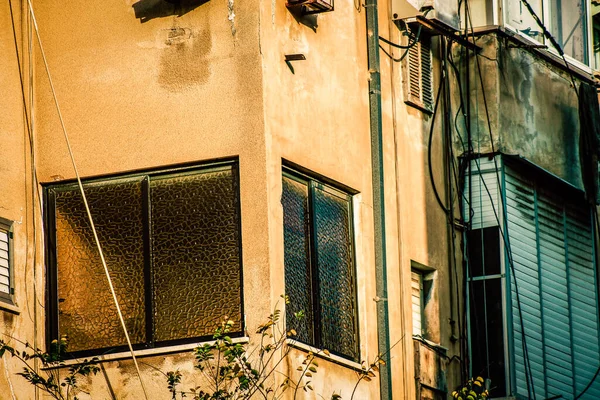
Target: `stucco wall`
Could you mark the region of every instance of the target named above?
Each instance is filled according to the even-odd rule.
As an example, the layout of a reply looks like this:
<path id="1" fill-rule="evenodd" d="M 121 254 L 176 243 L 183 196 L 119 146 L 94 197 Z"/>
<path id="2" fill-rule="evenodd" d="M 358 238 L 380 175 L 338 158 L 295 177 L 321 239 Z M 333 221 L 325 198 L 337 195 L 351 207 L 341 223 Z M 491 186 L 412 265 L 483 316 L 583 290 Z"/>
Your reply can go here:
<path id="1" fill-rule="evenodd" d="M 0 98 L 0 149 L 0 217 L 13 221 L 13 237 L 14 251 L 13 266 L 15 285 L 14 301 L 19 315 L 0 307 L 0 340 L 11 341 L 14 336 L 32 344 L 37 343 L 34 337 L 34 313 L 33 288 L 34 270 L 32 245 L 33 241 L 32 226 L 31 194 L 28 141 L 25 130 L 22 95 L 14 39 L 19 46 L 20 57 L 23 57 L 25 42 L 21 33 L 21 11 L 19 2 L 13 2 L 14 21 L 16 25 L 16 38 L 13 38 L 12 20 L 8 1 L 0 7 L 0 72 L 0 84 L 3 94 Z M 33 398 L 33 390 L 28 386 L 22 385 L 13 373 L 21 369 L 20 362 L 5 356 L 0 362 L 0 391 L 2 397 L 11 398 L 17 394 L 22 398 Z"/>
<path id="2" fill-rule="evenodd" d="M 269 230 L 273 247 L 271 254 L 271 276 L 273 296 L 284 292 L 283 257 L 283 214 L 280 200 L 282 188 L 281 168 L 282 160 L 290 161 L 358 191 L 354 199 L 354 212 L 360 352 L 361 360 L 371 362 L 377 354 L 374 276 L 370 150 L 365 30 L 364 14 L 359 14 L 350 2 L 337 2 L 333 12 L 301 17 L 287 10 L 283 1 L 273 2 L 261 2 L 261 37 L 264 80 L 264 97 L 265 127 L 268 143 L 269 191 L 270 195 Z M 322 371 L 314 377 L 315 393 L 306 398 L 317 398 L 317 393 L 329 398 L 334 391 L 348 399 L 358 378 L 353 370 L 321 361 Z M 378 398 L 379 387 L 378 381 L 360 383 L 355 398 Z M 293 62 L 288 66 L 284 61 L 285 54 L 305 54 L 306 60 Z M 289 369 L 295 373 L 293 363 Z"/>
<path id="3" fill-rule="evenodd" d="M 241 196 L 245 311 L 247 327 L 250 332 L 267 316 L 271 306 L 268 272 L 268 238 L 266 234 L 267 202 L 264 130 L 262 126 L 262 75 L 259 56 L 258 15 L 256 2 L 233 3 L 231 8 L 225 1 L 199 3 L 176 16 L 170 3 L 143 0 L 101 3 L 39 1 L 33 4 L 43 46 L 80 174 L 86 176 L 109 174 L 143 168 L 160 167 L 183 162 L 196 162 L 226 156 L 239 156 Z M 11 189 L 2 193 L 15 193 L 2 216 L 19 221 L 30 205 L 23 185 L 28 174 L 23 161 L 25 135 L 21 115 L 22 110 L 8 12 L 3 9 L 0 13 L 2 32 L 0 47 L 3 89 L 10 89 L 11 96 L 2 99 L 10 113 L 3 113 L 3 118 L 9 118 L 2 129 L 5 146 L 0 151 L 9 152 L 15 166 L 3 172 L 1 183 Z M 35 41 L 34 76 L 35 98 L 33 103 L 36 162 L 39 181 L 46 182 L 72 178 L 74 174 L 53 100 L 40 49 Z M 92 398 L 141 398 L 140 386 L 130 361 L 103 363 L 103 372 L 84 384 Z M 14 317 L 1 313 L 9 326 L 21 340 L 32 342 L 31 301 L 24 301 L 25 294 L 32 294 L 31 280 L 18 273 L 25 267 L 23 257 L 32 250 L 32 230 L 25 236 L 25 225 L 16 227 L 17 278 L 16 297 L 22 307 L 21 315 Z M 191 358 L 186 354 L 141 359 L 142 376 L 152 398 L 168 398 L 165 378 L 154 368 L 191 370 Z M 11 375 L 16 398 L 33 399 L 32 390 L 18 377 Z M 37 269 L 40 280 L 37 295 L 43 305 L 43 249 L 39 248 Z M 45 318 L 40 305 L 38 309 L 38 336 L 42 347 Z M 27 26 L 16 31 L 27 37 Z M 7 374 L 19 371 L 13 367 Z"/>
<path id="4" fill-rule="evenodd" d="M 281 160 L 288 160 L 359 191 L 354 200 L 361 360 L 371 361 L 377 353 L 369 110 L 365 9 L 358 3 L 337 1 L 334 12 L 307 17 L 293 16 L 282 1 L 216 2 L 195 3 L 178 17 L 167 1 L 125 1 L 114 3 L 59 2 L 44 0 L 33 5 L 57 95 L 81 176 L 93 176 L 229 156 L 240 156 L 244 293 L 247 329 L 250 333 L 268 315 L 285 289 L 283 273 L 283 219 L 281 205 Z M 446 218 L 434 197 L 428 173 L 427 148 L 431 116 L 403 103 L 401 65 L 381 55 L 388 292 L 389 307 L 393 389 L 395 398 L 414 398 L 415 391 L 410 292 L 410 265 L 422 265 L 437 272 L 430 322 L 431 339 L 448 348 L 450 357 L 459 349 L 451 340 L 451 300 L 451 292 Z M 0 131 L 10 145 L 0 149 L 21 168 L 2 171 L 1 187 L 14 194 L 9 201 L 0 198 L 2 217 L 25 221 L 34 208 L 23 182 L 28 175 L 20 93 L 7 10 L 0 10 L 0 71 L 0 83 L 13 94 L 0 100 L 7 103 Z M 41 182 L 69 179 L 74 176 L 38 44 L 34 44 L 34 125 L 37 173 Z M 141 398 L 140 386 L 130 360 L 102 363 L 103 372 L 86 384 L 93 398 Z M 192 371 L 189 353 L 142 358 L 142 374 L 153 398 L 168 398 L 163 374 L 154 369 Z M 314 381 L 315 393 L 327 396 L 334 391 L 348 397 L 357 379 L 352 369 L 322 360 Z M 437 119 L 433 138 L 432 169 L 439 189 L 443 184 L 441 120 Z M 388 21 L 388 3 L 380 2 L 380 35 L 399 43 L 401 31 Z M 33 336 L 33 325 L 24 312 L 18 317 L 1 316 L 29 341 Z M 32 253 L 32 230 L 20 224 L 16 229 L 20 258 Z M 32 307 L 31 281 L 19 276 L 15 297 Z M 379 384 L 376 380 L 361 383 L 355 398 L 378 398 Z M 288 367 L 291 372 L 306 353 L 294 350 Z M 15 388 L 16 398 L 32 398 L 27 384 Z M 285 64 L 284 55 L 303 53 L 307 60 Z M 42 256 L 37 258 L 38 288 L 44 287 Z M 38 339 L 43 342 L 44 311 L 38 309 Z M 450 371 L 449 387 L 456 385 L 457 364 Z M 34 268 L 22 259 L 18 264 L 29 268 L 29 280 Z M 8 388 L 8 381 L 0 379 L 0 389 Z M 27 26 L 16 31 L 27 37 Z M 438 62 L 433 76 L 437 88 Z M 37 294 L 43 304 L 42 289 Z"/>

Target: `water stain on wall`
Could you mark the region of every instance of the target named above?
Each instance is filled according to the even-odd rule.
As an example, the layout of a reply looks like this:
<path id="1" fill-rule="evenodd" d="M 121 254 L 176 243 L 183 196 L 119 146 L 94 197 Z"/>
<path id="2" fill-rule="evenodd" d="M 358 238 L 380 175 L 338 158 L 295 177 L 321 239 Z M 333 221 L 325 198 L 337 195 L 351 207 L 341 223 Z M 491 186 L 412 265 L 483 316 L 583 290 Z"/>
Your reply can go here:
<path id="1" fill-rule="evenodd" d="M 211 74 L 209 57 L 212 47 L 212 38 L 210 26 L 206 25 L 201 31 L 196 31 L 190 28 L 185 28 L 174 26 L 164 32 L 164 46 L 160 59 L 160 68 L 158 77 L 158 81 L 161 86 L 171 91 L 179 91 L 190 86 L 206 84 Z"/>

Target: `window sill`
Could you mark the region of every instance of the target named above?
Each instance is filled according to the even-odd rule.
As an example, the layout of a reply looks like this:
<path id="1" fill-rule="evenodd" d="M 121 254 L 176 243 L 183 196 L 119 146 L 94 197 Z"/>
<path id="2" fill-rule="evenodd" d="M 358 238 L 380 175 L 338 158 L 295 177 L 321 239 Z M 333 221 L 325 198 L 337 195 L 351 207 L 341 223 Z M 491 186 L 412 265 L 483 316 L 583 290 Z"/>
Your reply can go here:
<path id="1" fill-rule="evenodd" d="M 178 353 L 188 352 L 201 345 L 208 344 L 214 344 L 215 340 L 209 341 L 172 346 L 138 350 L 134 350 L 134 353 L 137 358 L 153 356 L 166 355 Z M 115 361 L 127 359 L 131 359 L 131 353 L 127 351 L 117 353 L 65 360 L 60 366 L 53 367 L 49 367 L 46 369 L 55 369 L 80 364 L 87 360 L 94 358 L 98 358 L 98 363 Z M 232 343 L 238 343 L 245 344 L 249 343 L 249 337 L 239 337 L 237 338 L 232 338 Z"/>
<path id="2" fill-rule="evenodd" d="M 21 311 L 20 310 L 16 305 L 0 300 L 0 310 L 11 313 L 16 315 L 20 315 Z"/>
<path id="3" fill-rule="evenodd" d="M 345 367 L 358 371 L 363 371 L 363 367 L 361 364 L 333 354 L 328 355 L 323 353 L 322 350 L 306 344 L 297 341 L 292 339 L 287 339 L 286 342 L 288 345 L 299 350 L 314 353 L 318 357 L 332 362 Z"/>

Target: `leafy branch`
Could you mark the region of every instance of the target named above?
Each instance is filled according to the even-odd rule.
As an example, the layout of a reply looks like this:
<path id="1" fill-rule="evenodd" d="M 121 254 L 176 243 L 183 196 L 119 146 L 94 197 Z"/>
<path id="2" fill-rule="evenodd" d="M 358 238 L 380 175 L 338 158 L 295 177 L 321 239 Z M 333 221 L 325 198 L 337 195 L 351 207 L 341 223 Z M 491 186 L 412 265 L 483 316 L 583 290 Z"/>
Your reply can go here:
<path id="1" fill-rule="evenodd" d="M 44 352 L 38 348 L 34 348 L 27 343 L 22 343 L 26 349 L 20 351 L 9 345 L 3 340 L 0 340 L 0 358 L 8 353 L 11 357 L 20 361 L 23 365 L 23 370 L 18 374 L 32 385 L 47 393 L 52 398 L 58 400 L 78 400 L 77 393 L 84 392 L 78 385 L 80 377 L 87 377 L 98 372 L 100 368 L 96 365 L 99 359 L 93 358 L 69 367 L 66 375 L 61 380 L 60 371 L 65 365 L 63 361 L 67 352 L 67 337 L 61 337 L 61 340 L 52 340 L 49 352 Z M 31 361 L 39 360 L 42 365 L 42 373 L 40 374 L 35 367 L 31 365 Z"/>

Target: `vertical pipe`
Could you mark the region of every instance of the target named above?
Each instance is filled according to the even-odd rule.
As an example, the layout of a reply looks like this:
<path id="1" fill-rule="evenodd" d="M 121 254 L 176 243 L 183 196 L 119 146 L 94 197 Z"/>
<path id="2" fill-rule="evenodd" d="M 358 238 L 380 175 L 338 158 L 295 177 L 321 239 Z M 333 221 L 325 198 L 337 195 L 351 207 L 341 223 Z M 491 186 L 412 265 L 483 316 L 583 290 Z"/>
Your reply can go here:
<path id="1" fill-rule="evenodd" d="M 385 208 L 382 136 L 382 116 L 379 47 L 377 0 L 366 0 L 365 9 L 367 33 L 368 68 L 370 76 L 369 86 L 370 124 L 371 146 L 372 178 L 374 225 L 375 251 L 376 291 L 377 299 L 377 322 L 378 350 L 379 354 L 389 354 L 390 349 L 387 280 L 385 227 Z M 389 361 L 380 370 L 380 399 L 385 400 L 392 400 L 391 369 Z"/>

